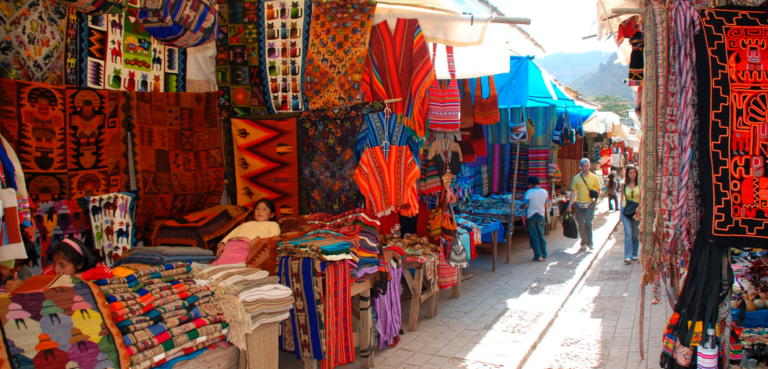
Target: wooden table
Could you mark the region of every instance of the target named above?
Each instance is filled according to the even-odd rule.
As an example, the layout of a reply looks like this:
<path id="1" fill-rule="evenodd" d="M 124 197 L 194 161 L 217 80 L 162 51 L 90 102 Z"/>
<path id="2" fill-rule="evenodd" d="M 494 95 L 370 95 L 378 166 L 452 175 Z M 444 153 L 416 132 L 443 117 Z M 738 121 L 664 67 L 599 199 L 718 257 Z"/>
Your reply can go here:
<path id="1" fill-rule="evenodd" d="M 416 331 L 419 317 L 419 312 L 421 305 L 426 302 L 428 305 L 426 317 L 430 319 L 435 317 L 438 312 L 439 289 L 434 291 L 429 291 L 422 293 L 422 288 L 425 281 L 429 283 L 427 279 L 425 265 L 422 263 L 411 261 L 403 261 L 404 267 L 403 275 L 411 293 L 411 301 L 409 318 L 408 323 L 408 331 Z M 413 269 L 414 273 L 412 275 L 410 270 Z"/>
<path id="2" fill-rule="evenodd" d="M 357 307 L 353 306 L 353 315 L 358 318 L 359 323 L 357 332 L 353 332 L 354 346 L 360 348 L 360 359 L 362 368 L 370 368 L 374 367 L 374 350 L 375 346 L 373 343 L 373 322 L 371 308 L 371 296 L 370 291 L 373 286 L 373 280 L 371 279 L 361 283 L 353 283 L 351 287 L 351 298 L 358 296 L 359 301 Z M 315 359 L 307 358 L 302 358 L 305 369 L 315 369 L 320 368 L 320 361 Z"/>
<path id="3" fill-rule="evenodd" d="M 520 218 L 515 218 L 512 214 L 512 216 L 489 214 L 475 213 L 477 214 L 467 213 L 461 213 L 470 216 L 487 218 L 491 218 L 499 221 L 503 224 L 507 224 L 507 241 L 506 239 L 507 248 L 506 263 L 509 264 L 510 262 L 512 243 L 512 236 L 514 232 L 514 223 Z M 494 267 L 494 272 L 495 270 L 496 259 L 497 255 L 496 248 L 494 245 L 494 261 L 493 259 Z M 497 235 L 494 235 L 494 242 L 495 244 Z"/>

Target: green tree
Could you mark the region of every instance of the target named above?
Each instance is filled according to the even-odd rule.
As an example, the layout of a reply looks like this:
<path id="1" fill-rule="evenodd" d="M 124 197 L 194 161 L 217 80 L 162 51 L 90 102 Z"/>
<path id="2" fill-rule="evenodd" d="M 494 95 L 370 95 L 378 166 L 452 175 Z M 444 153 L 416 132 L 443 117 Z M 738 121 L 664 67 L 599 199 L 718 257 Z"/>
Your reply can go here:
<path id="1" fill-rule="evenodd" d="M 617 114 L 623 118 L 628 118 L 628 114 L 627 112 L 630 108 L 630 104 L 628 101 L 621 98 L 617 96 L 613 96 L 606 94 L 601 96 L 593 97 L 590 100 L 602 107 L 601 111 L 608 111 L 613 112 Z"/>

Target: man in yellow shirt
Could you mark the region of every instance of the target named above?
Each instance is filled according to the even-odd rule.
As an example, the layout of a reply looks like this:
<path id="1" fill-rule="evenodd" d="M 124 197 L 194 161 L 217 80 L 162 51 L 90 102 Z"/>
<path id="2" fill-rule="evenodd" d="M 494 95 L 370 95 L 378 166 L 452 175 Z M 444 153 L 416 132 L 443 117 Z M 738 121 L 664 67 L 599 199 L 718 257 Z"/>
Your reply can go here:
<path id="1" fill-rule="evenodd" d="M 589 249 L 593 249 L 593 235 L 592 224 L 596 205 L 596 201 L 599 197 L 602 189 L 602 185 L 599 177 L 590 171 L 590 160 L 584 157 L 580 162 L 581 172 L 577 175 L 573 177 L 571 184 L 571 192 L 570 199 L 567 211 L 570 212 L 574 204 L 574 199 L 576 203 L 575 210 L 575 215 L 581 240 L 581 251 Z"/>

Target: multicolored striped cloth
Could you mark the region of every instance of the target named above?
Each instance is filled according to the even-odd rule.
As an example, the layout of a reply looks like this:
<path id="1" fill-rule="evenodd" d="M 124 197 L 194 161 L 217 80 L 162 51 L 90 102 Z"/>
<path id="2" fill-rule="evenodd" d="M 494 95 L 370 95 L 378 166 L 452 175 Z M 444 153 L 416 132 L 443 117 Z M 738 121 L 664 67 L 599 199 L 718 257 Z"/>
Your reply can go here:
<path id="1" fill-rule="evenodd" d="M 429 111 L 429 129 L 436 131 L 458 131 L 460 127 L 461 99 L 457 81 L 455 78 L 455 70 L 453 50 L 453 46 L 446 46 L 449 72 L 452 78 L 448 82 L 447 86 L 443 89 L 439 81 L 434 79 L 428 91 Z M 436 44 L 433 44 L 433 61 L 436 57 Z"/>
<path id="2" fill-rule="evenodd" d="M 507 193 L 508 184 L 509 170 L 510 144 L 491 144 L 489 147 L 488 161 L 489 181 L 490 186 L 489 193 Z"/>
<path id="3" fill-rule="evenodd" d="M 539 178 L 540 182 L 540 187 L 548 191 L 551 191 L 551 185 L 548 173 L 548 166 L 550 159 L 550 146 L 531 146 L 528 151 L 529 159 L 529 176 L 535 176 Z"/>
<path id="4" fill-rule="evenodd" d="M 508 191 L 515 191 L 515 199 L 522 201 L 525 192 L 528 189 L 527 184 L 529 161 L 528 153 L 529 149 L 529 145 L 520 145 L 519 150 L 519 154 L 515 144 L 514 143 L 510 149 L 510 158 L 509 160 L 510 172 L 508 184 Z M 517 157 L 517 170 L 515 173 L 515 163 Z M 516 188 L 512 188 L 515 186 L 515 175 L 517 179 L 516 184 Z"/>

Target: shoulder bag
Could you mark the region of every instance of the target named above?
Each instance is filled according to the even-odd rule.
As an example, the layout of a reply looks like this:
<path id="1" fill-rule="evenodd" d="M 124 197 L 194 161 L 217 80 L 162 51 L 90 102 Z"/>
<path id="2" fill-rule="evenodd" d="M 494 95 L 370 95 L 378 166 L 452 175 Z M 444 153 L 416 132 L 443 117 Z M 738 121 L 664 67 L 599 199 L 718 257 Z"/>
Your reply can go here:
<path id="1" fill-rule="evenodd" d="M 599 195 L 598 191 L 590 189 L 589 188 L 589 186 L 584 178 L 582 174 L 580 174 L 580 176 L 589 190 L 589 192 L 590 198 L 594 199 L 593 200 L 598 198 L 599 196 Z"/>
<path id="2" fill-rule="evenodd" d="M 639 203 L 629 200 L 627 196 L 627 187 L 625 184 L 624 189 L 624 197 L 626 204 L 623 209 L 622 212 L 623 215 L 631 219 L 635 217 Z"/>

